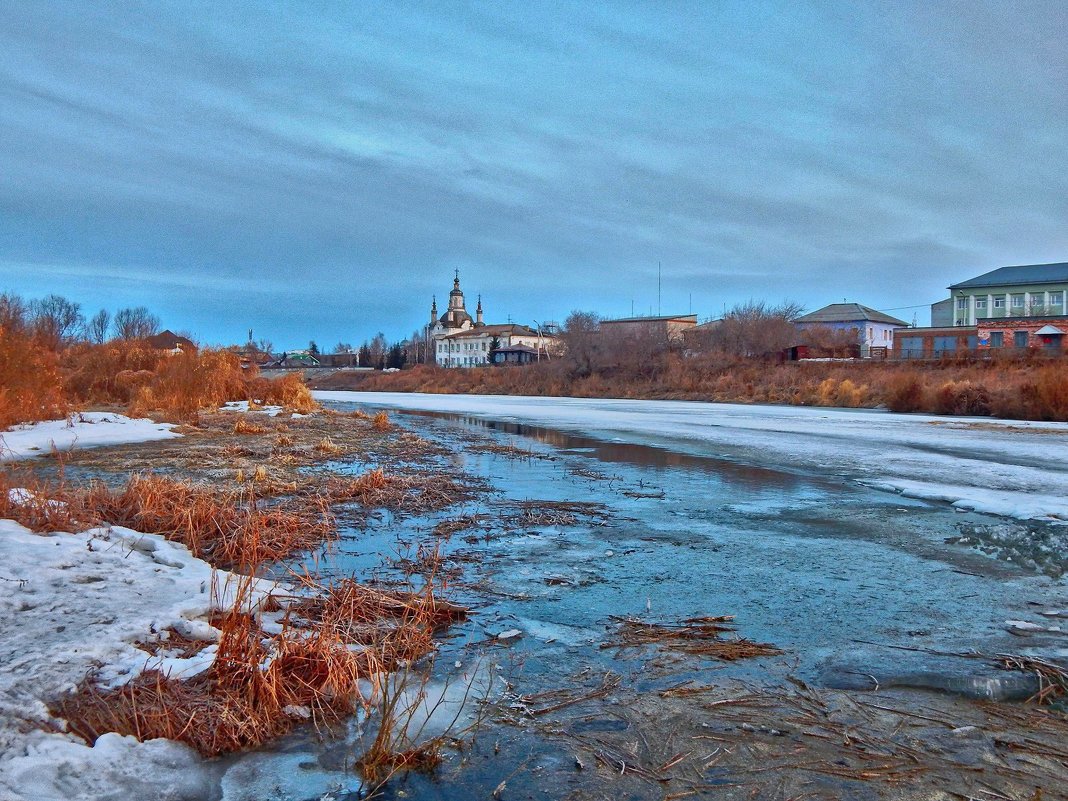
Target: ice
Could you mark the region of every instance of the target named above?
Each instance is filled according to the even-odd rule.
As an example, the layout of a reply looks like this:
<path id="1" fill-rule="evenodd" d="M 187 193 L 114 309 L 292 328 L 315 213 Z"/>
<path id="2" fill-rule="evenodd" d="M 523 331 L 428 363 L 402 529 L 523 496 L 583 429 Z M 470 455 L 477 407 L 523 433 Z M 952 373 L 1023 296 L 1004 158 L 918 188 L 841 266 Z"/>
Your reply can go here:
<path id="1" fill-rule="evenodd" d="M 120 414 L 97 412 L 82 412 L 63 419 L 20 425 L 0 433 L 0 461 L 10 461 L 45 455 L 53 450 L 68 451 L 73 449 L 135 443 L 176 438 L 182 436 L 173 430 L 175 425 L 167 423 L 158 423 L 149 419 L 133 419 Z"/>
<path id="2" fill-rule="evenodd" d="M 544 426 L 610 441 L 622 439 L 745 462 L 847 476 L 866 485 L 930 501 L 943 501 L 964 509 L 1022 519 L 1068 520 L 1068 424 L 903 414 L 882 411 L 706 403 L 700 402 L 321 391 L 313 393 L 317 400 L 444 412 Z"/>

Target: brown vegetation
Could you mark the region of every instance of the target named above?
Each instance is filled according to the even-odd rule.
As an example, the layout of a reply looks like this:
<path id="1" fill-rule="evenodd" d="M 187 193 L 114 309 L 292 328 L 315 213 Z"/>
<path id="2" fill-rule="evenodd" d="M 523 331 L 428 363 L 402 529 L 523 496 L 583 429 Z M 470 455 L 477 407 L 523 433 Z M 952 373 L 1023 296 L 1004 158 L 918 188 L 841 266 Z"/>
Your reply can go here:
<path id="1" fill-rule="evenodd" d="M 1014 419 L 1068 421 L 1068 365 L 1043 359 L 1011 361 L 967 362 L 778 362 L 755 359 L 727 361 L 708 355 L 685 356 L 669 351 L 653 366 L 634 372 L 622 367 L 581 376 L 573 373 L 564 359 L 517 368 L 451 369 L 422 365 L 396 373 L 379 373 L 357 376 L 335 375 L 318 383 L 316 388 L 352 388 L 369 391 L 383 391 L 686 400 L 866 408 L 886 407 L 892 411 L 963 415 L 982 415 Z"/>
<path id="2" fill-rule="evenodd" d="M 257 621 L 252 581 L 243 577 L 233 605 L 222 612 L 214 622 L 221 632 L 214 666 L 194 677 L 180 681 L 150 670 L 117 690 L 102 691 L 88 679 L 77 692 L 54 703 L 52 713 L 67 720 L 71 730 L 92 744 L 102 733 L 115 732 L 145 740 L 162 737 L 187 743 L 203 755 L 213 756 L 263 744 L 307 720 L 319 725 L 335 723 L 376 699 L 387 671 L 426 655 L 431 649 L 434 629 L 464 617 L 464 610 L 438 601 L 429 582 L 419 593 L 382 592 L 348 581 L 332 587 L 314 587 L 312 597 L 268 599 L 271 603 L 288 602 L 279 634 L 267 635 Z M 361 693 L 360 680 L 369 682 L 373 692 L 369 698 Z"/>
<path id="3" fill-rule="evenodd" d="M 238 567 L 247 572 L 266 561 L 282 560 L 299 551 L 309 550 L 336 535 L 325 497 L 312 495 L 303 497 L 299 505 L 290 503 L 284 508 L 265 504 L 249 485 L 221 489 L 151 474 L 132 475 L 124 486 L 116 490 L 95 482 L 82 489 L 45 483 L 28 475 L 0 473 L 0 518 L 12 519 L 35 531 L 79 530 L 98 525 L 122 525 L 141 532 L 157 534 L 185 545 L 196 556 L 221 569 Z"/>
<path id="4" fill-rule="evenodd" d="M 738 637 L 724 639 L 721 634 L 734 632 L 733 616 L 699 617 L 668 624 L 646 622 L 634 618 L 614 616 L 610 618 L 617 623 L 616 639 L 601 646 L 605 648 L 627 648 L 651 645 L 693 655 L 727 661 L 779 654 L 783 652 L 772 645 Z"/>
<path id="5" fill-rule="evenodd" d="M 290 375 L 276 382 L 258 376 L 255 368 L 242 368 L 238 356 L 228 350 L 191 348 L 178 353 L 152 348 L 145 339 L 159 327 L 145 309 L 124 309 L 116 317 L 117 337 L 106 342 L 107 320 L 98 316 L 85 325 L 82 338 L 75 335 L 84 322 L 76 305 L 55 296 L 30 304 L 13 295 L 0 295 L 0 430 L 16 423 L 58 418 L 74 407 L 90 404 L 124 405 L 134 417 L 154 412 L 177 422 L 197 424 L 199 411 L 230 400 L 247 399 L 278 405 L 303 414 L 318 408 L 299 375 Z"/>

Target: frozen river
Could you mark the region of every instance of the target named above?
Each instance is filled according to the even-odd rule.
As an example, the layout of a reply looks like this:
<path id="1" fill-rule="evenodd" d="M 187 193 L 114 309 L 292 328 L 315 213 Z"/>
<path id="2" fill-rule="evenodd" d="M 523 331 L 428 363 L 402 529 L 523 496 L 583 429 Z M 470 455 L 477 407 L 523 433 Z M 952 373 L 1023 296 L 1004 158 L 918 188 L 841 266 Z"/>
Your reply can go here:
<path id="1" fill-rule="evenodd" d="M 1068 520 L 1068 424 L 894 414 L 878 411 L 661 401 L 387 393 L 316 392 L 317 399 L 475 416 L 487 420 L 520 422 L 608 440 L 649 445 L 754 464 L 843 476 L 877 488 L 901 492 L 911 497 L 948 502 L 961 508 L 1026 519 L 1054 518 Z"/>
<path id="2" fill-rule="evenodd" d="M 525 693 L 552 692 L 568 677 L 615 673 L 626 677 L 619 692 L 647 699 L 648 691 L 688 680 L 730 687 L 734 681 L 769 693 L 797 678 L 831 692 L 899 691 L 893 702 L 927 710 L 933 690 L 950 714 L 964 720 L 973 712 L 960 697 L 1021 698 L 1035 689 L 1023 674 L 995 670 L 988 661 L 946 654 L 1017 652 L 1057 660 L 1068 656 L 1055 612 L 1068 607 L 1064 585 L 1068 426 L 839 410 L 642 401 L 319 392 L 317 398 L 339 408 L 391 409 L 403 426 L 446 446 L 453 456 L 443 470 L 488 483 L 490 495 L 437 516 L 385 519 L 349 535 L 321 565 L 341 575 L 371 576 L 397 554 L 397 542 L 422 543 L 438 523 L 464 515 L 486 521 L 441 546 L 448 563 L 463 566 L 463 576 L 449 582 L 449 595 L 477 611 L 443 646 L 444 664 L 465 666 L 503 632 L 519 632 L 506 648 L 510 679 Z M 779 646 L 782 656 L 702 667 L 605 648 L 616 614 L 660 621 L 735 614 L 739 635 Z M 572 772 L 551 740 L 522 734 L 500 740 L 503 755 L 473 760 L 454 781 L 417 786 L 416 797 L 467 798 L 474 788 L 488 795 L 529 752 L 537 770 Z M 519 503 L 537 508 L 559 502 L 595 503 L 608 511 L 607 519 L 517 526 L 510 516 Z M 559 722 L 571 731 L 620 725 L 612 696 L 604 709 Z M 676 725 L 701 732 L 698 707 L 686 707 Z M 629 717 L 626 732 L 642 727 Z M 489 659 L 503 658 L 491 645 Z"/>

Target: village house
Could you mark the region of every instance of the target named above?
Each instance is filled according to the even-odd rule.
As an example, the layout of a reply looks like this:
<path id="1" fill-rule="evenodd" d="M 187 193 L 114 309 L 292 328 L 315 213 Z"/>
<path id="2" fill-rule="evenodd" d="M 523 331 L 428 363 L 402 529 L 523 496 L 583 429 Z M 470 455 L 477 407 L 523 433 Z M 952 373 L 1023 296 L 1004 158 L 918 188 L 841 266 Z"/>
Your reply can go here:
<path id="1" fill-rule="evenodd" d="M 858 303 L 835 303 L 797 318 L 795 322 L 800 330 L 825 329 L 832 331 L 846 331 L 855 330 L 861 357 L 866 358 L 888 355 L 893 346 L 895 333 L 898 329 L 907 328 L 907 323 L 889 315 Z"/>
<path id="2" fill-rule="evenodd" d="M 490 357 L 499 349 L 508 349 L 520 346 L 532 349 L 536 361 L 539 355 L 549 357 L 556 348 L 556 337 L 548 332 L 513 323 L 487 325 L 484 321 L 482 304 L 479 296 L 474 319 L 466 310 L 457 270 L 447 309 L 439 316 L 435 297 L 433 298 L 427 333 L 435 363 L 448 367 L 470 367 L 485 366 L 496 362 Z M 517 357 L 512 361 L 526 364 Z"/>
<path id="3" fill-rule="evenodd" d="M 600 320 L 600 329 L 603 333 L 623 339 L 630 338 L 645 337 L 661 339 L 674 343 L 681 342 L 687 331 L 694 329 L 697 325 L 697 314 L 644 316 Z"/>
<path id="4" fill-rule="evenodd" d="M 1011 318 L 1060 317 L 1066 315 L 1066 294 L 1068 290 L 1068 262 L 1059 263 L 1002 267 L 965 281 L 954 284 L 949 287 L 953 312 L 953 326 L 975 326 L 981 321 Z M 943 319 L 942 307 L 939 307 L 939 320 Z M 932 319 L 935 315 L 935 309 L 932 305 Z"/>
<path id="5" fill-rule="evenodd" d="M 177 355 L 184 352 L 193 352 L 197 350 L 197 346 L 189 339 L 174 333 L 168 329 L 148 337 L 144 340 L 146 345 L 155 350 L 166 352 L 170 355 Z"/>
<path id="6" fill-rule="evenodd" d="M 932 327 L 911 329 L 901 333 L 894 354 L 895 358 L 941 358 L 969 353 L 980 355 L 1040 350 L 1056 354 L 1064 353 L 1068 347 L 1068 307 L 1065 302 L 1068 291 L 1068 262 L 1003 267 L 949 286 L 951 297 L 931 305 Z"/>

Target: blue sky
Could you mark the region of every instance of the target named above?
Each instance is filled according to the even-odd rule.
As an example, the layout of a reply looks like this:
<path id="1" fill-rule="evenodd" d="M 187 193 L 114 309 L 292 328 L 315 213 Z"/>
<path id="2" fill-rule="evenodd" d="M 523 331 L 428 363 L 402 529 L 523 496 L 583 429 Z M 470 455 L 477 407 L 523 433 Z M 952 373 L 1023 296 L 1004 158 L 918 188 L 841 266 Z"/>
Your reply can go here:
<path id="1" fill-rule="evenodd" d="M 746 298 L 793 299 L 811 308 L 848 298 L 926 323 L 926 309 L 900 309 L 941 299 L 948 284 L 1008 264 L 1068 260 L 1068 3 L 503 3 L 499 4 L 41 3 L 0 0 L 0 289 L 34 297 L 57 291 L 95 309 L 147 304 L 172 328 L 192 331 L 206 342 L 240 342 L 249 328 L 281 347 L 406 335 L 427 319 L 431 294 L 443 301 L 457 267 L 470 298 L 481 292 L 489 322 L 563 319 L 573 308 L 613 315 L 656 310 L 658 260 L 663 272 L 662 310 L 711 316 Z"/>

